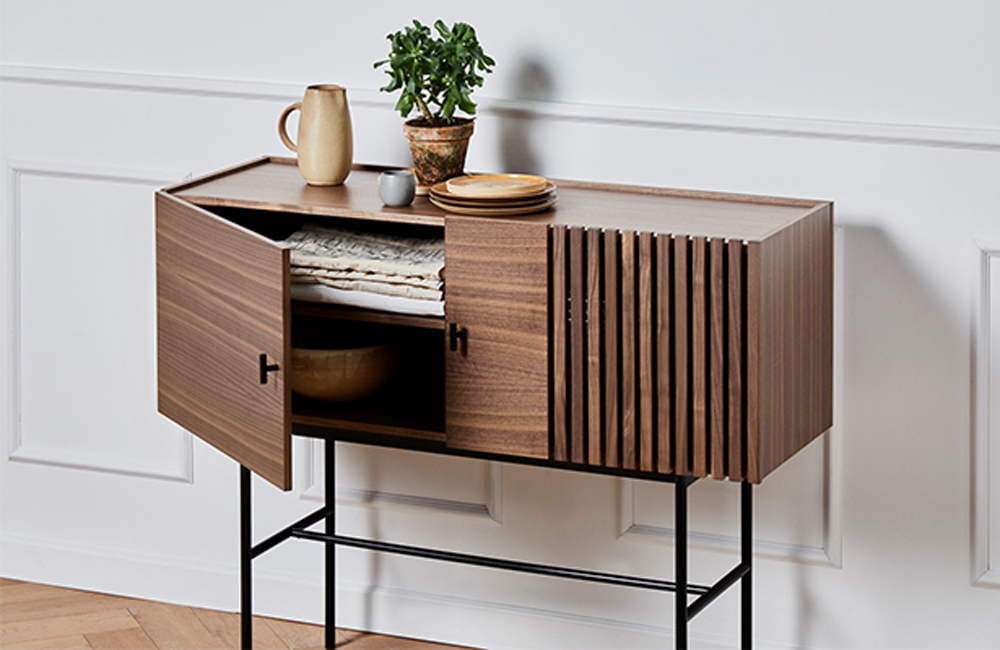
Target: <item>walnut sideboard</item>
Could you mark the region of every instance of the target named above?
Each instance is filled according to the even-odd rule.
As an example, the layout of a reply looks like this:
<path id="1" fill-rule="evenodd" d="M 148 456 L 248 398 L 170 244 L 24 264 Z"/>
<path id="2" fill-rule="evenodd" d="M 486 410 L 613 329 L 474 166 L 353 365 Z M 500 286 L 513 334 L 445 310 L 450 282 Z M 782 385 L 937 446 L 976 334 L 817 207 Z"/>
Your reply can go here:
<path id="1" fill-rule="evenodd" d="M 282 490 L 290 490 L 292 433 L 658 480 L 712 478 L 756 484 L 832 425 L 833 305 L 833 230 L 832 203 L 559 180 L 555 208 L 527 216 L 473 217 L 447 213 L 421 198 L 404 208 L 384 207 L 378 197 L 378 167 L 356 166 L 342 187 L 311 187 L 304 183 L 293 160 L 266 157 L 160 191 L 156 196 L 158 410 Z M 346 223 L 354 227 L 443 235 L 445 246 L 444 317 L 414 316 L 295 301 L 290 298 L 290 253 L 279 241 L 307 223 Z M 306 318 L 369 321 L 398 331 L 412 352 L 401 380 L 381 394 L 350 404 L 324 403 L 292 395 L 288 371 L 294 330 Z"/>

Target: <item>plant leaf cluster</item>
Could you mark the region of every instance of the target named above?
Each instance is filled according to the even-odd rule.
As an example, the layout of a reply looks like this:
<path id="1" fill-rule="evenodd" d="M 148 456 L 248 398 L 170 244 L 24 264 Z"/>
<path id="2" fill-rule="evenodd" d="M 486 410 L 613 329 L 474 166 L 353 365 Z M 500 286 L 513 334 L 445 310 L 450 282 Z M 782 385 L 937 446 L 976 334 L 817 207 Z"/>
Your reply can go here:
<path id="1" fill-rule="evenodd" d="M 475 115 L 476 105 L 471 98 L 474 89 L 483 85 L 484 78 L 481 74 L 490 74 L 496 62 L 483 51 L 473 26 L 458 21 L 450 28 L 440 19 L 433 24 L 434 30 L 413 19 L 413 25 L 386 36 L 391 44 L 390 58 L 374 63 L 375 68 L 386 67 L 385 71 L 391 78 L 390 82 L 379 90 L 386 92 L 402 90 L 394 108 L 405 118 L 417 107 L 427 121 L 450 124 L 454 122 L 454 112 L 458 109 L 469 115 Z"/>

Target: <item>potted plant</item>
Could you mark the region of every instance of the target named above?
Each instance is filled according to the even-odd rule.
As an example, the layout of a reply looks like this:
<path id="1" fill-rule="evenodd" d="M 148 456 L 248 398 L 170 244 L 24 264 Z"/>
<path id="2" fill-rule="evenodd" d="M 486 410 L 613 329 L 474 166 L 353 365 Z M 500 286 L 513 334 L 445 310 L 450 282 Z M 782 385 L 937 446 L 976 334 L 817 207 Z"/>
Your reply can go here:
<path id="1" fill-rule="evenodd" d="M 422 115 L 404 123 L 404 131 L 409 142 L 415 171 L 420 184 L 428 186 L 462 174 L 469 139 L 473 130 L 473 119 L 454 116 L 457 110 L 473 116 L 477 108 L 471 97 L 473 90 L 483 84 L 483 74 L 491 73 L 495 62 L 483 50 L 471 25 L 457 21 L 450 29 L 441 19 L 434 22 L 434 31 L 414 19 L 413 25 L 386 36 L 391 44 L 390 58 L 374 63 L 375 68 L 383 67 L 392 80 L 380 91 L 387 92 L 401 91 L 395 109 L 406 119 L 416 107 Z"/>

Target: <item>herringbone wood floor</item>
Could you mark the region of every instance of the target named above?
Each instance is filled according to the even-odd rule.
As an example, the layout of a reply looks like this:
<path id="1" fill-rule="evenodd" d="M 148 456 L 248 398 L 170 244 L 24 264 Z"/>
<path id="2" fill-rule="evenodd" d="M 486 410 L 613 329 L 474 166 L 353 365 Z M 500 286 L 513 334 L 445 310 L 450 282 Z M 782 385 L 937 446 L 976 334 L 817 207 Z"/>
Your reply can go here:
<path id="1" fill-rule="evenodd" d="M 0 579 L 0 649 L 11 650 L 217 650 L 239 649 L 239 618 L 237 614 L 133 599 L 4 579 Z M 324 629 L 320 626 L 256 617 L 254 623 L 254 650 L 321 650 L 324 643 Z M 338 630 L 337 647 L 349 650 L 462 650 L 457 647 L 347 631 Z"/>

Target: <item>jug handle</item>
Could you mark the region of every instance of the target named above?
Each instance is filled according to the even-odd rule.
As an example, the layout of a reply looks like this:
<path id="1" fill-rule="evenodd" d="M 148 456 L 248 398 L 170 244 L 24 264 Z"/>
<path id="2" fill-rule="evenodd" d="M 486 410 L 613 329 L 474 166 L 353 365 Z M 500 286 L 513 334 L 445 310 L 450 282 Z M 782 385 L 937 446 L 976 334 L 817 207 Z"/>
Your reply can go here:
<path id="1" fill-rule="evenodd" d="M 293 110 L 301 110 L 302 102 L 297 102 L 284 109 L 279 119 L 278 126 L 278 133 L 280 138 L 284 145 L 292 151 L 297 152 L 297 146 L 290 138 L 287 133 L 286 126 L 287 119 Z"/>

